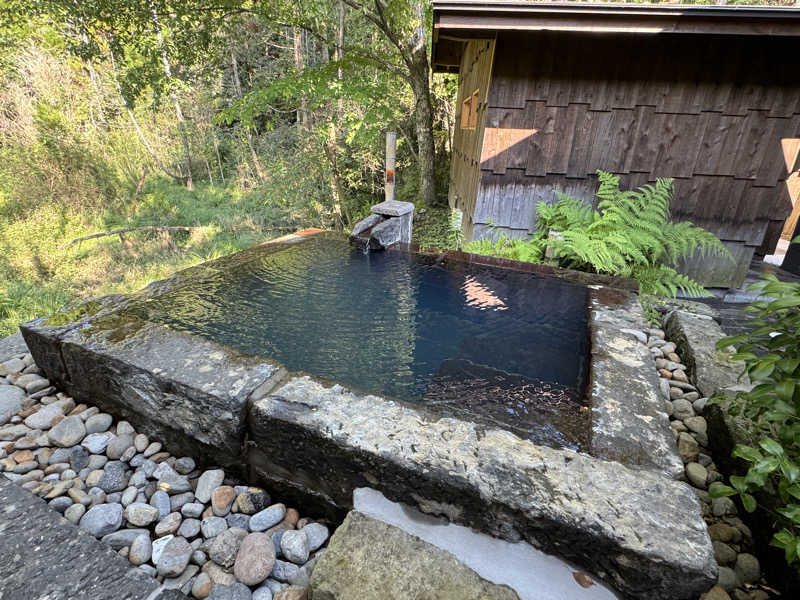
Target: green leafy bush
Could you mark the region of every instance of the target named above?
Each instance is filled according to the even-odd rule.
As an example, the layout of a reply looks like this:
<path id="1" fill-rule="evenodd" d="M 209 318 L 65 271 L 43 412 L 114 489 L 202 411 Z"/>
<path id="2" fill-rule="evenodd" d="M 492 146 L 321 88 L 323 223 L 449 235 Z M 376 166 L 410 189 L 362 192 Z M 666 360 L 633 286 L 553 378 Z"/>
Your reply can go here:
<path id="1" fill-rule="evenodd" d="M 750 287 L 762 290 L 766 299 L 752 303 L 746 310 L 754 314 L 755 318 L 747 323 L 749 332 L 719 340 L 718 348 L 735 347 L 737 352 L 732 358 L 744 361 L 746 373 L 755 386 L 751 391 L 739 393 L 727 408 L 731 414 L 744 416 L 755 425 L 757 437 L 762 436 L 757 446 L 737 445 L 732 454 L 750 464 L 745 476 L 730 476 L 730 486 L 717 484 L 709 491 L 712 497 L 738 495 L 745 509 L 750 512 L 756 510 L 758 493 L 765 493 L 776 499 L 776 506 L 765 508 L 776 512 L 784 518 L 770 544 L 784 549 L 787 562 L 791 563 L 800 557 L 800 453 L 800 284 L 780 282 L 773 275 Z"/>
<path id="2" fill-rule="evenodd" d="M 596 211 L 579 199 L 558 192 L 558 200 L 553 206 L 542 202 L 537 205 L 537 230 L 530 240 L 512 239 L 502 236 L 497 241 L 481 240 L 468 244 L 467 251 L 532 262 L 552 262 L 562 267 L 637 279 L 643 294 L 675 296 L 678 290 L 692 296 L 707 295 L 703 286 L 674 269 L 678 261 L 699 251 L 702 257 L 711 254 L 731 256 L 715 235 L 687 222 L 672 223 L 669 219 L 669 207 L 672 195 L 672 179 L 658 179 L 654 185 L 645 185 L 636 190 L 622 191 L 619 187 L 619 177 L 598 170 L 600 184 L 597 195 L 600 200 Z"/>

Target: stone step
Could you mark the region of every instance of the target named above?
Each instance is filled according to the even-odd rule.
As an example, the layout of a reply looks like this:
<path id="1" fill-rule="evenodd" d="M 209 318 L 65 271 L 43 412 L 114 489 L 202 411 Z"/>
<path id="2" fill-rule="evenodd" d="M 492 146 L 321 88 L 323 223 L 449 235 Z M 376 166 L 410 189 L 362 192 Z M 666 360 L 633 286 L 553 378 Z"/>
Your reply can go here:
<path id="1" fill-rule="evenodd" d="M 318 561 L 310 582 L 311 597 L 329 600 L 380 600 L 406 598 L 435 598 L 439 600 L 519 600 L 519 596 L 509 587 L 488 582 L 450 554 L 398 528 L 356 511 L 351 511 L 331 539 L 329 546 Z"/>

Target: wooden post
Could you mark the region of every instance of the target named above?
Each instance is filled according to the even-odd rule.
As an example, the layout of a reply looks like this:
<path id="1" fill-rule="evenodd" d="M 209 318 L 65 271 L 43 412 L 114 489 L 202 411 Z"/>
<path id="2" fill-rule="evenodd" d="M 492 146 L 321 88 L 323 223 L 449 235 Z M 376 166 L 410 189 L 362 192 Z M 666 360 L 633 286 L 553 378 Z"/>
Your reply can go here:
<path id="1" fill-rule="evenodd" d="M 385 201 L 394 201 L 396 149 L 396 132 L 389 131 L 386 136 L 386 152 L 385 175 Z"/>

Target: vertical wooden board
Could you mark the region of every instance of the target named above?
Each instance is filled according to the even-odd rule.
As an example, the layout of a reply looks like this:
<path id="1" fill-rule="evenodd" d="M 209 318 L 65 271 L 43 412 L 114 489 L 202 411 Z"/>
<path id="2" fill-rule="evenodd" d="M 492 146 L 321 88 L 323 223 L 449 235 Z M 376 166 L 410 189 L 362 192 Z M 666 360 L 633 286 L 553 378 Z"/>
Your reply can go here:
<path id="1" fill-rule="evenodd" d="M 739 54 L 736 50 L 732 50 L 724 44 L 720 44 L 711 38 L 706 50 L 705 60 L 700 61 L 707 65 L 713 65 L 713 71 L 707 73 L 708 78 L 703 86 L 704 94 L 702 101 L 703 110 L 720 112 L 724 114 L 729 114 L 730 97 L 733 92 L 735 78 L 738 67 L 735 61 L 739 59 Z"/>
<path id="2" fill-rule="evenodd" d="M 659 177 L 688 177 L 692 175 L 700 147 L 702 137 L 701 118 L 699 114 L 673 114 L 665 118 L 665 134 L 653 174 Z"/>
<path id="3" fill-rule="evenodd" d="M 607 170 L 618 173 L 625 172 L 625 166 L 634 144 L 634 137 L 636 130 L 636 115 L 633 109 L 620 109 L 612 110 L 613 116 L 611 130 L 611 137 L 609 145 L 610 150 L 607 159 Z"/>
<path id="4" fill-rule="evenodd" d="M 526 101 L 537 101 L 546 102 L 550 93 L 550 82 L 553 71 L 553 63 L 559 54 L 555 39 L 552 35 L 537 35 L 532 37 L 532 43 L 526 49 L 531 65 L 530 74 L 527 80 L 525 95 Z M 511 60 L 519 60 L 519 55 Z"/>
<path id="5" fill-rule="evenodd" d="M 492 221 L 495 225 L 503 227 L 509 227 L 513 226 L 511 215 L 513 206 L 514 182 L 510 181 L 506 178 L 499 178 L 496 184 L 497 190 L 495 201 L 492 208 L 493 212 L 491 218 Z"/>
<path id="6" fill-rule="evenodd" d="M 559 109 L 552 139 L 550 158 L 547 170 L 548 173 L 567 174 L 570 156 L 577 125 L 582 120 L 588 106 L 584 104 L 570 104 L 564 109 Z"/>
<path id="7" fill-rule="evenodd" d="M 508 134 L 510 130 L 514 129 L 514 122 L 521 111 L 516 109 L 503 109 L 498 121 L 497 127 L 493 132 L 494 134 L 495 146 L 492 150 L 494 152 L 493 165 L 493 171 L 500 174 L 505 173 L 509 157 L 511 138 Z M 490 131 L 488 127 L 484 134 L 484 137 Z M 484 141 L 484 150 L 487 144 Z"/>
<path id="8" fill-rule="evenodd" d="M 506 161 L 506 168 L 525 169 L 530 151 L 534 133 L 534 123 L 536 108 L 536 103 L 531 101 L 526 101 L 524 109 L 515 112 L 514 119 L 512 125 L 515 131 L 514 143 L 511 144 L 508 149 L 508 157 Z"/>
<path id="9" fill-rule="evenodd" d="M 651 173 L 655 167 L 655 163 L 658 152 L 658 144 L 661 122 L 665 117 L 663 113 L 656 114 L 653 106 L 638 106 L 635 111 L 634 118 L 636 128 L 633 137 L 633 145 L 627 157 L 624 167 L 625 172 L 638 172 Z"/>
<path id="10" fill-rule="evenodd" d="M 706 123 L 702 126 L 703 131 L 698 153 L 693 172 L 700 175 L 711 175 L 730 176 L 734 175 L 733 165 L 736 149 L 743 131 L 744 121 L 742 117 L 722 115 L 721 113 L 702 113 L 702 120 Z"/>
<path id="11" fill-rule="evenodd" d="M 567 177 L 585 177 L 588 172 L 589 159 L 591 154 L 592 136 L 596 112 L 590 109 L 585 111 L 576 123 L 568 161 L 567 172 Z"/>
<path id="12" fill-rule="evenodd" d="M 518 222 L 527 227 L 530 232 L 535 228 L 536 210 L 535 194 L 536 188 L 535 182 L 537 178 L 525 177 L 522 181 L 518 182 L 517 190 L 519 191 L 519 209 Z"/>
<path id="13" fill-rule="evenodd" d="M 533 176 L 545 176 L 548 166 L 549 136 L 548 128 L 552 132 L 552 123 L 554 119 L 556 108 L 547 107 L 544 102 L 535 102 L 534 124 L 533 128 L 535 131 L 531 138 L 526 165 L 525 174 Z"/>
<path id="14" fill-rule="evenodd" d="M 485 223 L 487 218 L 490 213 L 491 209 L 490 205 L 493 200 L 494 189 L 493 185 L 493 181 L 490 181 L 491 173 L 486 171 L 481 171 L 476 197 L 475 208 L 473 214 L 473 219 L 474 223 Z"/>
<path id="15" fill-rule="evenodd" d="M 768 140 L 764 134 L 770 124 L 766 110 L 749 110 L 745 119 L 742 136 L 736 149 L 733 167 L 735 177 L 746 179 L 756 179 L 757 170 L 761 163 L 764 152 L 768 145 Z"/>
<path id="16" fill-rule="evenodd" d="M 609 142 L 613 112 L 608 110 L 607 112 L 596 112 L 594 116 L 591 147 L 588 162 L 587 174 L 593 174 L 599 169 L 606 169 L 605 163 L 609 150 Z"/>
<path id="17" fill-rule="evenodd" d="M 778 182 L 784 180 L 788 175 L 782 142 L 783 138 L 793 138 L 796 125 L 793 123 L 800 123 L 800 114 L 794 119 L 775 117 L 767 117 L 768 125 L 764 134 L 764 148 L 760 164 L 756 168 L 755 186 L 777 186 Z"/>

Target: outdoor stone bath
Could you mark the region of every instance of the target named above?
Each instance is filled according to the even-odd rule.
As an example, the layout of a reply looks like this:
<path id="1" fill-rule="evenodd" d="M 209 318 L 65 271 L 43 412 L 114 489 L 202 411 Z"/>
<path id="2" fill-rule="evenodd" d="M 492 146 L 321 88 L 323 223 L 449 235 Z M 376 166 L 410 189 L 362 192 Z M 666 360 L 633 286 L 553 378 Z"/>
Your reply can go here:
<path id="1" fill-rule="evenodd" d="M 575 562 L 631 598 L 690 598 L 708 589 L 716 579 L 716 565 L 697 497 L 683 481 L 683 465 L 675 447 L 643 329 L 647 324 L 629 282 L 458 253 L 428 256 L 398 246 L 377 257 L 359 252 L 330 258 L 348 243 L 344 236 L 312 232 L 265 244 L 179 273 L 131 295 L 106 297 L 22 326 L 23 335 L 37 363 L 55 385 L 167 442 L 173 452 L 189 452 L 208 462 L 244 472 L 288 498 L 299 497 L 337 520 L 352 506 L 352 491 L 363 486 L 380 489 L 386 497 L 508 540 L 522 540 Z M 562 314 L 566 305 L 581 318 L 564 322 L 521 318 L 531 312 Z M 440 311 L 447 307 L 441 331 L 433 331 L 425 311 Z M 349 335 L 348 315 L 362 315 L 369 328 Z M 314 312 L 317 293 L 326 293 L 329 315 Z M 333 334 L 340 344 L 308 337 L 319 330 Z M 258 322 L 242 321 L 247 311 L 258 313 Z M 469 344 L 454 334 L 470 330 Z M 317 289 L 324 273 L 330 290 Z M 444 358 L 433 350 L 447 348 Z"/>

